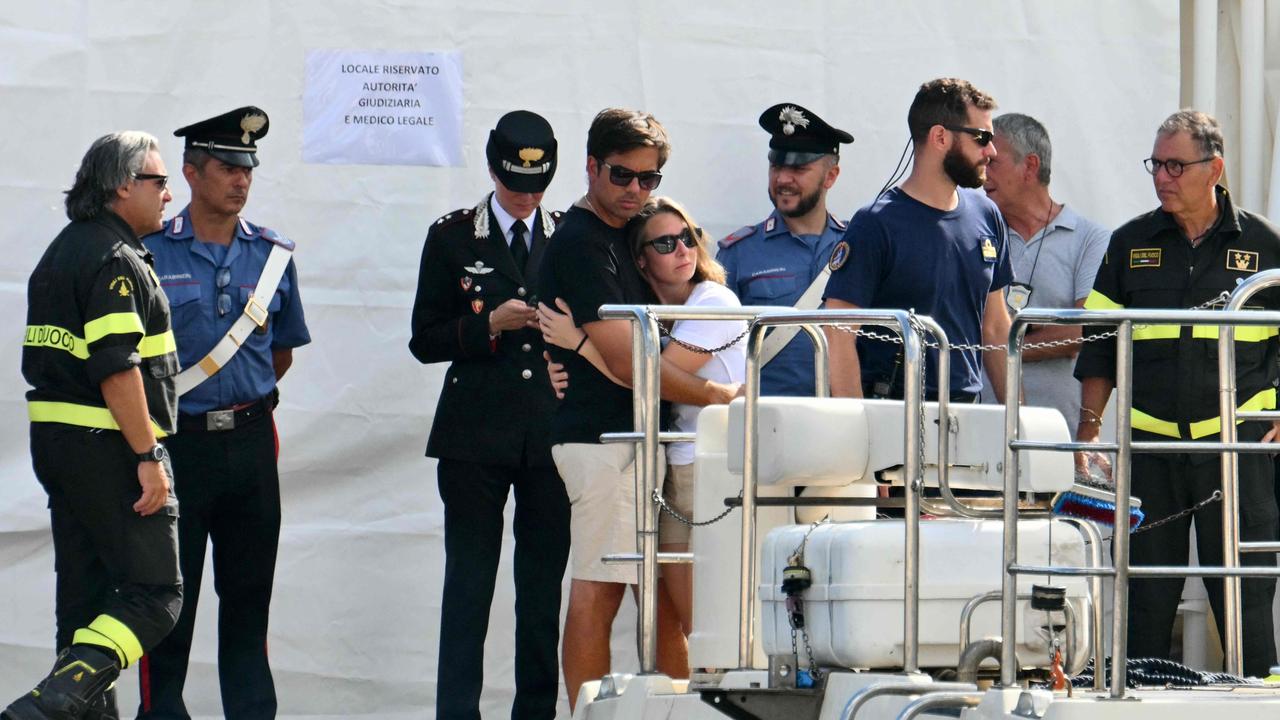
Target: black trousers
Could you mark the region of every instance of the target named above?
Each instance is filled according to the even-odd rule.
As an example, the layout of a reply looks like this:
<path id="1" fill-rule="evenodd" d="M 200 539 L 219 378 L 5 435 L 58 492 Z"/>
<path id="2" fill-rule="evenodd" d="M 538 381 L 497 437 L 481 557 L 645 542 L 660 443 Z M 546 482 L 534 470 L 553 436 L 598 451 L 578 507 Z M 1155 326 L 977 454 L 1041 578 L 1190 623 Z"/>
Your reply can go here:
<path id="1" fill-rule="evenodd" d="M 443 459 L 438 463 L 438 486 L 444 504 L 446 563 L 441 615 L 436 708 L 437 720 L 480 720 L 479 703 L 483 681 L 483 653 L 503 535 L 503 512 L 509 489 L 514 487 L 515 505 L 513 529 L 515 540 L 514 571 L 516 601 L 515 676 L 516 693 L 511 714 L 513 720 L 554 719 L 559 685 L 558 643 L 561 585 L 569 551 L 569 502 L 563 484 L 554 467 L 512 468 Z"/>
<path id="2" fill-rule="evenodd" d="M 178 567 L 176 529 L 177 503 L 172 494 L 164 508 L 151 516 L 141 517 L 131 508 L 140 496 L 136 457 L 119 432 L 84 428 L 56 423 L 32 423 L 30 435 L 34 472 L 48 495 L 55 555 L 57 648 L 68 648 L 76 631 L 90 624 L 100 614 L 108 615 L 131 630 L 144 651 L 153 647 L 171 630 L 182 606 L 182 585 Z"/>
<path id="3" fill-rule="evenodd" d="M 281 512 L 274 423 L 269 413 L 233 430 L 218 432 L 181 431 L 167 443 L 177 475 L 176 490 L 183 513 L 178 524 L 182 573 L 186 579 L 187 600 L 174 631 L 144 659 L 139 679 L 141 694 L 140 718 L 187 720 L 191 718 L 182 699 L 207 547 L 212 542 L 214 583 L 218 598 L 218 668 L 224 717 L 234 720 L 275 718 L 277 702 L 267 655 L 268 616 L 278 544 Z"/>
<path id="4" fill-rule="evenodd" d="M 1221 487 L 1219 455 L 1135 454 L 1132 460 L 1132 494 L 1140 498 L 1148 522 L 1167 517 L 1202 500 Z M 1199 564 L 1206 566 L 1222 566 L 1222 530 L 1221 503 L 1211 503 L 1191 516 L 1131 537 L 1130 562 L 1134 565 L 1185 565 L 1189 556 L 1189 527 L 1194 517 Z M 1129 593 L 1128 656 L 1169 658 L 1171 647 L 1171 633 L 1184 582 L 1183 578 L 1131 579 Z M 1240 540 L 1275 540 L 1278 528 L 1272 461 L 1268 456 L 1242 453 L 1239 457 Z M 1251 676 L 1266 677 L 1277 659 L 1272 613 L 1275 581 L 1271 579 L 1244 579 L 1241 587 L 1244 671 Z M 1223 579 L 1203 578 L 1220 636 L 1223 632 Z M 1265 431 L 1256 422 L 1240 424 L 1238 434 L 1240 442 L 1257 442 Z M 1248 553 L 1241 555 L 1241 565 L 1275 566 L 1274 554 Z M 1156 438 L 1135 433 L 1134 440 Z"/>

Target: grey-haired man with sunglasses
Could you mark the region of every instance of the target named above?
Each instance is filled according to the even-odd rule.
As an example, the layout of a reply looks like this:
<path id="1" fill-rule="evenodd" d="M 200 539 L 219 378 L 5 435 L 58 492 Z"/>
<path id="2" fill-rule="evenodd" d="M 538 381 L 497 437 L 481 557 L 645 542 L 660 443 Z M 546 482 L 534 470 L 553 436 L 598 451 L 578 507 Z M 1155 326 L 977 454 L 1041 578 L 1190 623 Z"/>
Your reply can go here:
<path id="1" fill-rule="evenodd" d="M 250 105 L 182 128 L 173 134 L 185 138 L 182 173 L 191 190 L 191 203 L 144 242 L 156 258 L 156 270 L 174 313 L 174 331 L 180 360 L 178 434 L 169 442 L 181 515 L 178 525 L 181 567 L 187 599 L 174 631 L 148 655 L 142 667 L 140 718 L 184 720 L 190 717 L 182 699 L 207 547 L 211 541 L 219 602 L 218 667 L 226 718 L 270 718 L 278 707 L 267 655 L 267 627 L 280 525 L 280 496 L 273 410 L 279 397 L 275 385 L 292 364 L 292 349 L 310 343 L 291 254 L 292 242 L 241 217 L 258 163 L 257 141 L 268 133 L 269 121 L 264 111 Z"/>
<path id="2" fill-rule="evenodd" d="M 984 191 L 1000 210 L 1009 227 L 1009 253 L 1016 281 L 1007 288 L 1006 301 L 1013 312 L 1026 308 L 1081 308 L 1089 293 L 1109 240 L 1109 231 L 1077 213 L 1073 207 L 1055 201 L 1050 193 L 1052 149 L 1048 132 L 1034 117 L 1010 112 L 993 119 L 993 144 L 997 151 L 987 167 Z M 1079 414 L 1079 383 L 1071 375 L 1080 344 L 1070 343 L 1052 347 L 1024 348 L 1022 388 L 1026 404 L 1057 408 L 1071 424 Z M 1076 339 L 1082 334 L 1080 325 L 1041 325 L 1028 330 L 1024 342 L 1037 344 Z M 994 394 L 984 387 L 983 402 L 994 402 Z"/>
<path id="3" fill-rule="evenodd" d="M 1165 308 L 1182 309 L 1204 305 L 1259 271 L 1280 267 L 1280 231 L 1265 218 L 1236 207 L 1228 191 L 1219 184 L 1224 174 L 1224 140 L 1218 121 L 1203 112 L 1187 109 L 1172 114 L 1158 128 L 1151 157 L 1144 160 L 1161 206 L 1115 229 L 1085 309 Z M 1133 336 L 1132 437 L 1134 441 L 1218 441 L 1221 424 L 1219 413 L 1218 326 L 1134 326 Z M 1166 519 L 1211 497 L 1222 485 L 1217 453 L 1134 454 L 1131 463 L 1131 494 L 1141 498 L 1148 520 Z M 1192 515 L 1132 537 L 1129 562 L 1143 566 L 1185 565 L 1189 559 L 1189 528 L 1194 518 L 1199 565 L 1222 566 L 1222 508 L 1212 503 Z M 1183 578 L 1130 580 L 1128 638 L 1130 657 L 1170 657 L 1173 625 L 1183 586 Z M 1241 412 L 1276 408 L 1277 332 L 1275 327 L 1236 327 L 1236 401 Z M 1272 461 L 1266 454 L 1242 453 L 1238 455 L 1239 539 L 1245 541 L 1275 540 L 1278 527 Z M 1083 346 L 1074 371 L 1083 384 L 1076 436 L 1081 442 L 1098 442 L 1102 415 L 1115 384 L 1116 340 L 1099 337 Z M 1242 580 L 1244 673 L 1266 677 L 1277 658 L 1272 613 L 1275 580 L 1258 578 Z M 1236 428 L 1239 442 L 1276 442 L 1280 422 L 1244 422 Z M 1220 636 L 1224 629 L 1223 580 L 1204 578 Z M 1245 553 L 1240 560 L 1244 566 L 1275 566 L 1274 553 Z M 1280 301 L 1269 292 L 1254 297 L 1253 304 L 1275 310 Z M 1085 327 L 1085 337 L 1102 335 L 1107 327 Z M 1077 454 L 1078 468 L 1091 459 Z"/>

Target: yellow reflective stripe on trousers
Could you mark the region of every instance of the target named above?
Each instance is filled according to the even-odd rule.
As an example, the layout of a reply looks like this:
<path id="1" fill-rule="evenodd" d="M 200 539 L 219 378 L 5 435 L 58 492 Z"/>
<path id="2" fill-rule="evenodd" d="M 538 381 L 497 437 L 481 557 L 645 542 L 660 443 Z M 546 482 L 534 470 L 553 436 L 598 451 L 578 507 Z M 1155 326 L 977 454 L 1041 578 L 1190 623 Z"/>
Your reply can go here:
<path id="1" fill-rule="evenodd" d="M 1179 339 L 1181 332 L 1181 327 L 1176 325 L 1134 325 L 1133 341 L 1148 340 L 1160 340 Z M 1265 326 L 1237 326 L 1235 330 L 1235 338 L 1237 342 L 1261 342 L 1277 336 L 1277 328 Z M 1207 325 L 1194 325 L 1192 329 L 1192 337 L 1196 339 L 1211 340 L 1219 340 L 1219 326 Z"/>
<path id="2" fill-rule="evenodd" d="M 1109 310 L 1124 309 L 1123 305 L 1117 303 L 1096 290 L 1092 290 L 1086 300 L 1084 305 L 1084 309 L 1093 310 Z"/>
<path id="3" fill-rule="evenodd" d="M 120 621 L 106 614 L 101 614 L 87 626 L 76 630 L 72 640 L 72 644 L 87 644 L 105 648 L 115 653 L 120 660 L 122 668 L 126 668 L 142 657 L 143 649 L 135 633 Z"/>
<path id="4" fill-rule="evenodd" d="M 139 314 L 132 312 L 121 312 L 108 314 L 85 323 L 85 339 L 86 343 L 92 343 L 112 334 L 145 334 L 145 329 Z"/>
<path id="5" fill-rule="evenodd" d="M 54 422 L 84 427 L 114 430 L 120 429 L 109 409 L 72 403 L 51 401 L 29 401 L 28 406 L 29 421 L 34 422 Z M 157 438 L 164 437 L 168 434 L 152 421 L 152 428 Z"/>
<path id="6" fill-rule="evenodd" d="M 172 352 L 176 352 L 176 343 L 175 338 L 171 330 L 160 335 L 148 336 L 143 337 L 138 346 L 138 350 L 141 357 L 149 357 L 162 356 Z"/>
<path id="7" fill-rule="evenodd" d="M 63 350 L 82 360 L 87 359 L 89 355 L 86 341 L 61 327 L 49 325 L 27 325 L 23 346 L 44 347 Z"/>
<path id="8" fill-rule="evenodd" d="M 1181 438 L 1177 423 L 1158 419 L 1135 408 L 1130 411 L 1132 428 L 1173 438 Z M 1276 403 L 1276 388 L 1268 388 L 1256 394 L 1238 407 L 1238 412 L 1249 412 L 1274 408 Z M 1197 439 L 1218 433 L 1222 427 L 1219 415 L 1209 418 L 1191 423 L 1190 428 L 1191 439 Z"/>

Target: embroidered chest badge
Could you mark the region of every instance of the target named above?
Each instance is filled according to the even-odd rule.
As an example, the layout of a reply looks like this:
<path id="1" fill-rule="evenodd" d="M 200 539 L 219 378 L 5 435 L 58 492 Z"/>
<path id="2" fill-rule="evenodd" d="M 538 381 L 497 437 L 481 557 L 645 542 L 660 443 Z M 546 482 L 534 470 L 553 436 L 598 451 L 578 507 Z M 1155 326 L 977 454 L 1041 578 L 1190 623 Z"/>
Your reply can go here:
<path id="1" fill-rule="evenodd" d="M 1129 268 L 1160 267 L 1162 258 L 1162 248 L 1138 248 L 1136 249 L 1131 249 L 1129 257 Z"/>
<path id="2" fill-rule="evenodd" d="M 1232 270 L 1244 272 L 1257 272 L 1259 267 L 1259 256 L 1258 252 L 1229 249 L 1227 254 L 1226 267 L 1228 270 Z"/>
<path id="3" fill-rule="evenodd" d="M 981 250 L 984 261 L 994 262 L 997 258 L 997 250 L 991 237 L 984 237 L 982 240 Z"/>

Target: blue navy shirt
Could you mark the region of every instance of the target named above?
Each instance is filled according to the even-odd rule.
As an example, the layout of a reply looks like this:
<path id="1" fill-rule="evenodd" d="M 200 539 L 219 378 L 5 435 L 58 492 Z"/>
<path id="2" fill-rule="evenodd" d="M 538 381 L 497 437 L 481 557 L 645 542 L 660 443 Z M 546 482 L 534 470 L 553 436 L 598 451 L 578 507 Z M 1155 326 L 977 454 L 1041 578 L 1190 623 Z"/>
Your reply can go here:
<path id="1" fill-rule="evenodd" d="M 228 331 L 241 314 L 257 283 L 277 234 L 240 218 L 234 239 L 228 247 L 195 239 L 187 207 L 177 216 L 167 221 L 161 230 L 142 239 L 155 259 L 155 271 L 168 298 L 180 363 L 183 368 L 197 364 Z M 276 384 L 272 350 L 298 347 L 311 342 L 299 293 L 294 263 L 291 259 L 267 308 L 270 316 L 266 329 L 257 329 L 223 368 L 179 399 L 179 413 L 196 414 L 261 399 L 271 393 Z M 220 273 L 229 281 L 220 288 L 218 281 Z M 222 314 L 219 307 L 221 294 L 229 297 L 222 302 Z M 230 269 L 229 277 L 220 271 Z"/>
<path id="2" fill-rule="evenodd" d="M 834 247 L 844 234 L 846 224 L 829 215 L 827 226 L 820 235 L 795 235 L 788 228 L 781 215 L 776 210 L 760 223 L 745 227 L 721 240 L 717 258 L 726 270 L 726 283 L 744 305 L 793 306 L 829 261 Z M 813 345 L 807 334 L 801 331 L 762 370 L 762 395 L 813 396 L 814 390 Z"/>
<path id="3" fill-rule="evenodd" d="M 953 344 L 981 344 L 982 324 L 988 294 L 1006 287 L 1012 280 L 1005 221 L 992 201 L 978 190 L 958 189 L 958 207 L 947 212 L 920 202 L 897 187 L 858 212 L 849 223 L 845 239 L 849 247 L 848 260 L 832 272 L 824 297 L 846 301 L 863 308 L 915 310 L 916 314 L 933 316 Z M 858 349 L 864 385 L 877 382 L 902 383 L 903 367 L 894 367 L 898 346 L 859 337 Z M 976 351 L 953 351 L 951 359 L 950 391 L 977 394 L 982 388 L 982 359 Z M 936 349 L 926 352 L 926 389 L 936 395 Z"/>

